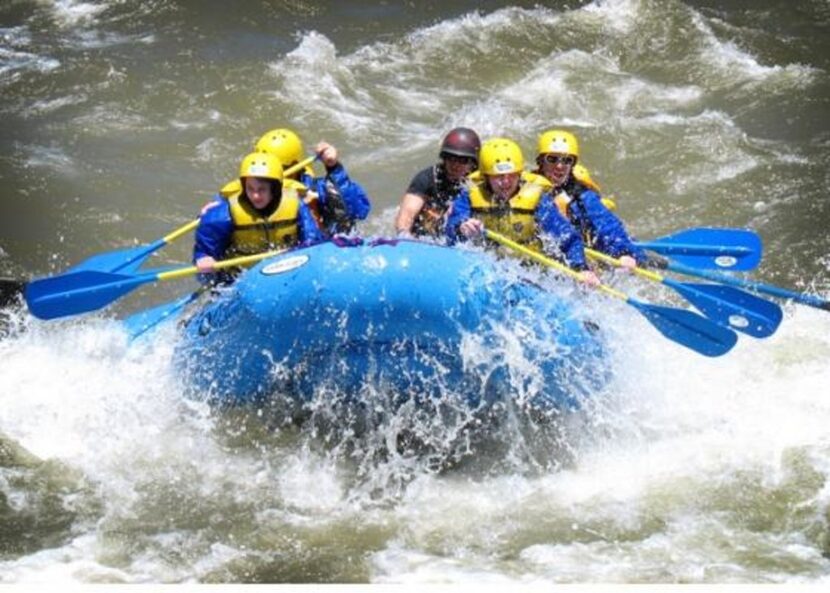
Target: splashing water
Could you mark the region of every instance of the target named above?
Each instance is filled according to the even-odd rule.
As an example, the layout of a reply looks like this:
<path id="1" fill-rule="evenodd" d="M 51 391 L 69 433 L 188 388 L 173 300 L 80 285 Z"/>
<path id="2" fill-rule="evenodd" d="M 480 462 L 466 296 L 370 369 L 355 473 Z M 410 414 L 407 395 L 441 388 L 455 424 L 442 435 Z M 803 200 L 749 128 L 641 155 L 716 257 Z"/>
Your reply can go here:
<path id="1" fill-rule="evenodd" d="M 17 310 L 3 310 L 0 344 L 0 583 L 186 582 L 585 583 L 827 583 L 830 572 L 828 523 L 830 322 L 825 312 L 789 306 L 779 332 L 765 341 L 742 340 L 727 357 L 707 360 L 666 341 L 637 313 L 619 302 L 575 295 L 606 336 L 609 352 L 595 372 L 611 371 L 613 379 L 576 414 L 540 420 L 510 406 L 489 417 L 447 405 L 442 413 L 381 407 L 358 423 L 322 390 L 298 426 L 278 410 L 218 412 L 191 398 L 171 362 L 176 328 L 145 344 L 130 345 L 118 324 L 103 316 L 41 324 Z M 368 188 L 374 207 L 366 234 L 388 234 L 395 207 L 411 175 L 434 160 L 441 135 L 455 124 L 515 137 L 531 155 L 537 133 L 554 125 L 575 129 L 592 174 L 614 194 L 630 229 L 644 238 L 695 225 L 752 227 L 765 235 L 764 277 L 776 284 L 826 292 L 828 275 L 826 99 L 826 15 L 814 2 L 794 7 L 776 24 L 777 6 L 764 2 L 738 10 L 688 2 L 619 0 L 564 7 L 512 7 L 410 19 L 374 36 L 368 19 L 313 3 L 280 3 L 262 23 L 184 3 L 13 3 L 0 34 L 0 81 L 4 122 L 0 266 L 38 273 L 53 271 L 96 253 L 159 236 L 192 217 L 214 189 L 235 175 L 235 165 L 261 131 L 281 125 L 297 126 L 309 147 L 320 137 L 336 142 L 352 176 Z M 534 381 L 542 380 L 518 353 L 522 335 L 505 327 L 503 356 Z M 668 296 L 632 281 L 618 280 L 634 295 L 661 304 Z M 488 360 L 485 343 L 469 335 L 463 346 L 471 362 Z M 187 245 L 171 247 L 169 262 L 188 261 Z M 574 369 L 574 380 L 594 369 Z"/>

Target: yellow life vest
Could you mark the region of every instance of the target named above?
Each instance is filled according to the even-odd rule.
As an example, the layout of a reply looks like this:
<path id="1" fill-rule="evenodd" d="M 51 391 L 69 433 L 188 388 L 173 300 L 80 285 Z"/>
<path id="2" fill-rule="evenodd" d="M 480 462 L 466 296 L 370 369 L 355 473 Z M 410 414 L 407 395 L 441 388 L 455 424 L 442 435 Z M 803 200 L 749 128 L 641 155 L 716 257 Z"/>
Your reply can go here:
<path id="1" fill-rule="evenodd" d="M 241 180 L 238 178 L 231 181 L 226 184 L 219 190 L 219 194 L 223 197 L 227 199 L 233 196 L 241 193 L 242 189 Z"/>
<path id="2" fill-rule="evenodd" d="M 599 194 L 601 193 L 600 185 L 592 179 L 589 170 L 580 163 L 576 163 L 572 169 L 572 175 L 574 179 L 583 185 Z M 571 198 L 565 192 L 561 192 L 553 199 L 561 214 L 568 219 L 568 208 Z M 608 209 L 612 211 L 616 209 L 616 203 L 611 197 L 601 197 L 601 201 Z"/>
<path id="3" fill-rule="evenodd" d="M 469 192 L 472 215 L 482 221 L 487 228 L 504 235 L 521 244 L 530 246 L 536 249 L 541 249 L 542 245 L 537 233 L 535 214 L 540 200 L 544 193 L 552 189 L 551 183 L 543 176 L 528 172 L 522 172 L 520 180 L 519 191 L 505 203 L 492 200 L 492 193 L 481 175 L 474 173 L 469 177 L 471 184 Z"/>
<path id="4" fill-rule="evenodd" d="M 435 204 L 426 202 L 417 215 L 413 224 L 413 231 L 418 235 L 440 237 L 443 231 L 443 227 L 445 220 L 446 208 L 442 208 Z"/>
<path id="5" fill-rule="evenodd" d="M 417 236 L 423 236 L 442 237 L 448 209 L 451 205 L 456 193 L 450 184 L 439 179 L 438 165 L 431 167 L 433 181 L 435 189 L 435 196 L 423 197 L 424 203 L 413 221 L 412 232 Z"/>
<path id="6" fill-rule="evenodd" d="M 259 253 L 271 249 L 296 245 L 299 240 L 299 215 L 300 203 L 296 188 L 284 186 L 280 203 L 277 209 L 267 218 L 262 217 L 247 200 L 240 200 L 241 192 L 228 198 L 234 228 L 231 240 L 231 250 L 236 254 L 241 255 Z"/>
<path id="7" fill-rule="evenodd" d="M 580 163 L 576 163 L 572 169 L 572 174 L 574 179 L 589 189 L 594 191 L 598 194 L 602 193 L 599 185 L 591 178 L 589 170 Z M 566 192 L 562 191 L 554 197 L 554 201 L 561 214 L 566 218 L 569 218 L 568 213 L 568 207 L 572 198 Z M 605 207 L 612 211 L 616 210 L 616 203 L 611 197 L 601 197 L 601 201 Z"/>
<path id="8" fill-rule="evenodd" d="M 591 177 L 588 169 L 583 165 L 577 162 L 572 169 L 572 174 L 575 179 L 590 189 L 591 189 L 598 193 L 602 193 L 599 184 L 594 181 Z"/>
<path id="9" fill-rule="evenodd" d="M 561 214 L 567 219 L 569 219 L 569 207 L 572 197 L 563 190 L 558 193 L 554 198 L 554 202 Z M 607 208 L 612 211 L 616 210 L 616 202 L 611 198 L 601 197 L 602 204 Z"/>
<path id="10" fill-rule="evenodd" d="M 589 171 L 584 165 L 577 163 L 573 168 L 572 173 L 575 179 L 598 194 L 601 194 L 601 190 L 600 185 L 591 178 Z M 612 211 L 616 210 L 616 203 L 612 197 L 601 197 L 601 201 L 605 207 Z"/>

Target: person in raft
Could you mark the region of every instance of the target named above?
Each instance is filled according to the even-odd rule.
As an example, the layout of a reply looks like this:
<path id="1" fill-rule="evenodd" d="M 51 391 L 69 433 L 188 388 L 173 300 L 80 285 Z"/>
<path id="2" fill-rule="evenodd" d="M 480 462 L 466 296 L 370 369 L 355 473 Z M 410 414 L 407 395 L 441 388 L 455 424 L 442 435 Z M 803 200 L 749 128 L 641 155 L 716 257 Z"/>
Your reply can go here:
<path id="1" fill-rule="evenodd" d="M 240 191 L 224 199 L 202 212 L 195 234 L 193 260 L 200 273 L 200 281 L 204 283 L 227 283 L 233 281 L 235 272 L 224 272 L 210 276 L 216 262 L 224 258 L 259 253 L 274 249 L 318 242 L 325 239 L 309 208 L 300 198 L 294 182 L 283 179 L 283 167 L 278 158 L 271 154 L 255 152 L 246 156 L 241 162 L 239 174 Z"/>
<path id="2" fill-rule="evenodd" d="M 478 167 L 478 155 L 481 145 L 478 134 L 472 129 L 458 126 L 447 133 L 440 145 L 438 162 L 418 172 L 412 179 L 406 192 L 402 198 L 395 221 L 395 229 L 398 236 L 423 236 L 442 237 L 446 213 L 452 199 L 462 188 L 465 178 Z"/>
<path id="3" fill-rule="evenodd" d="M 559 210 L 579 232 L 585 245 L 619 259 L 622 267 L 628 269 L 647 263 L 648 258 L 645 252 L 634 244 L 620 219 L 609 209 L 599 193 L 599 187 L 589 176 L 586 169 L 578 164 L 580 153 L 576 136 L 564 130 L 548 130 L 539 136 L 536 173 L 546 178 L 553 185 L 552 193 L 554 202 Z"/>
<path id="4" fill-rule="evenodd" d="M 557 209 L 550 193 L 553 185 L 543 177 L 523 170 L 524 162 L 520 147 L 514 141 L 504 138 L 493 138 L 483 144 L 480 153 L 480 169 L 469 177 L 470 184 L 462 190 L 452 203 L 445 230 L 450 245 L 460 240 L 481 235 L 486 228 L 504 235 L 517 242 L 544 253 L 578 272 L 582 281 L 596 286 L 601 282 L 586 263 L 583 243 L 579 234 Z"/>
<path id="5" fill-rule="evenodd" d="M 322 177 L 315 177 L 313 168 L 309 165 L 284 178 L 297 182 L 296 187 L 301 198 L 310 209 L 323 233 L 328 237 L 338 234 L 346 234 L 353 230 L 357 220 L 366 220 L 371 208 L 371 203 L 363 187 L 351 179 L 339 158 L 338 150 L 332 144 L 322 141 L 315 146 L 315 153 L 326 168 L 326 174 Z M 274 155 L 279 159 L 285 171 L 306 158 L 302 141 L 294 131 L 286 128 L 277 128 L 264 133 L 254 146 L 254 151 Z M 239 181 L 233 180 L 220 189 L 220 195 L 226 198 L 240 191 Z"/>

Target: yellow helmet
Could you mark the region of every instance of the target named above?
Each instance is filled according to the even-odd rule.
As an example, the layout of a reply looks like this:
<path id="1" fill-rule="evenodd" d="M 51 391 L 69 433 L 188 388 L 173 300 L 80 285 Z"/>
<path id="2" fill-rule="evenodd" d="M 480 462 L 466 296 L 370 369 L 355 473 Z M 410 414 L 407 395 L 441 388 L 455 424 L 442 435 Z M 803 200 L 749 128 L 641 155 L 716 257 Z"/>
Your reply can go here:
<path id="1" fill-rule="evenodd" d="M 577 138 L 571 133 L 561 130 L 548 130 L 539 137 L 538 148 L 538 155 L 553 153 L 573 156 L 576 160 L 580 156 Z"/>
<path id="2" fill-rule="evenodd" d="M 240 168 L 239 175 L 244 187 L 244 179 L 247 177 L 252 177 L 268 179 L 279 181 L 283 181 L 283 168 L 281 162 L 275 155 L 261 152 L 254 152 L 247 155 L 242 161 Z"/>
<path id="3" fill-rule="evenodd" d="M 304 158 L 304 150 L 302 142 L 297 134 L 288 129 L 281 128 L 271 130 L 265 133 L 257 142 L 254 149 L 256 151 L 271 154 L 277 157 L 284 166 L 290 166 L 298 162 Z"/>
<path id="4" fill-rule="evenodd" d="M 480 169 L 484 175 L 500 175 L 510 173 L 521 173 L 524 166 L 523 156 L 520 147 L 514 141 L 504 138 L 493 138 L 488 140 L 482 145 L 480 153 Z"/>

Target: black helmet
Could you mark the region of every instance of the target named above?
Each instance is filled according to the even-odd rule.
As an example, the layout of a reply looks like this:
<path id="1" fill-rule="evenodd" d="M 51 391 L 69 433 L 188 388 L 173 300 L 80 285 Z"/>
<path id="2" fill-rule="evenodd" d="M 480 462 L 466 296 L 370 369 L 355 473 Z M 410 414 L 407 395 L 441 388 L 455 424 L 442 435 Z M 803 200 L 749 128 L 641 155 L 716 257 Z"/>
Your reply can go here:
<path id="1" fill-rule="evenodd" d="M 458 127 L 451 130 L 444 138 L 441 145 L 440 156 L 442 157 L 446 154 L 472 158 L 478 161 L 478 153 L 481 146 L 481 142 L 477 133 L 473 129 L 462 127 Z"/>

